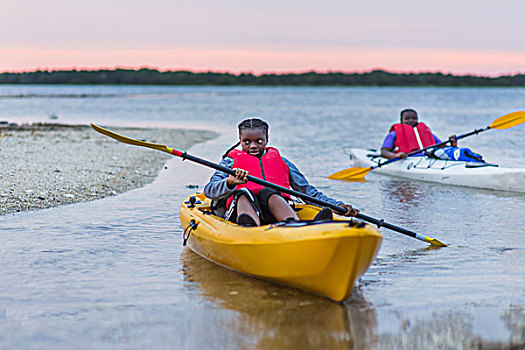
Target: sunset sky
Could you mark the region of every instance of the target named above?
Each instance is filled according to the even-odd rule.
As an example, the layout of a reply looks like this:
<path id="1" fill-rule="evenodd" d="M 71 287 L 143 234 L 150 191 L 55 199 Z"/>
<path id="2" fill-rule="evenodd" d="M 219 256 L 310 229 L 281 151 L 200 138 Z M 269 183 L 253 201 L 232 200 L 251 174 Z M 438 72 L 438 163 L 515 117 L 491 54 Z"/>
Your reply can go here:
<path id="1" fill-rule="evenodd" d="M 495 75 L 525 73 L 525 1 L 519 0 L 454 0 L 429 1 L 421 0 L 380 1 L 330 0 L 317 1 L 295 0 L 197 0 L 193 1 L 165 0 L 92 0 L 88 1 L 64 0 L 3 0 L 0 27 L 0 71 L 29 71 L 39 69 L 89 69 L 122 67 L 127 68 L 149 67 L 164 70 L 222 71 L 263 73 L 268 72 L 337 71 L 362 72 L 380 68 L 396 72 L 438 72 L 460 74 Z"/>

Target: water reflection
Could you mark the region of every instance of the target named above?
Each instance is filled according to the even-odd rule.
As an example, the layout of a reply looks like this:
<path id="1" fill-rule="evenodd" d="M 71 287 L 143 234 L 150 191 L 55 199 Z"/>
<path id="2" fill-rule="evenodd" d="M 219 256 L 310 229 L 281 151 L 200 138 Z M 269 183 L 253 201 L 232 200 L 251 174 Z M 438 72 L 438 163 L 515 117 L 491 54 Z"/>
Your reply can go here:
<path id="1" fill-rule="evenodd" d="M 364 299 L 358 289 L 354 287 L 354 293 L 346 302 L 341 304 L 297 290 L 248 277 L 219 266 L 202 258 L 188 249 L 184 249 L 180 257 L 184 278 L 190 289 L 197 288 L 196 292 L 222 308 L 234 311 L 228 332 L 250 340 L 259 349 L 286 349 L 309 348 L 354 349 L 368 348 L 377 338 L 377 323 L 375 308 Z"/>
<path id="2" fill-rule="evenodd" d="M 523 325 L 525 313 L 522 307 L 510 307 L 501 317 L 496 310 L 488 308 L 481 310 L 451 310 L 433 313 L 428 317 L 423 318 L 420 316 L 408 315 L 402 312 L 392 312 L 390 316 L 382 315 L 383 328 L 389 328 L 389 330 L 381 332 L 376 341 L 374 347 L 381 349 L 523 349 L 525 342 L 525 337 Z M 504 340 L 493 339 L 490 335 L 495 332 L 505 335 Z M 504 320 L 506 328 L 501 328 L 499 320 Z"/>
<path id="3" fill-rule="evenodd" d="M 391 180 L 386 181 L 382 181 L 381 185 L 381 190 L 389 197 L 389 201 L 394 201 L 405 204 L 407 208 L 412 206 L 416 206 L 426 197 L 427 193 L 425 190 L 425 186 L 413 181 Z"/>

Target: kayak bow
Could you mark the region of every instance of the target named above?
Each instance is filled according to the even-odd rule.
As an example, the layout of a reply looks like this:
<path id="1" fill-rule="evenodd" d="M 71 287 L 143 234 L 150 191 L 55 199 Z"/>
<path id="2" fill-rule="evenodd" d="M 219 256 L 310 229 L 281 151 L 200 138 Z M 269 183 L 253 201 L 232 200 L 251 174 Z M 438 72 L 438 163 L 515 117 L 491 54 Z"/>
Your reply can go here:
<path id="1" fill-rule="evenodd" d="M 243 227 L 212 214 L 210 208 L 211 201 L 201 193 L 196 193 L 185 200 L 180 209 L 180 217 L 185 233 L 184 239 L 190 249 L 208 260 L 242 273 L 269 281 L 293 287 L 327 297 L 336 301 L 342 301 L 349 297 L 356 280 L 365 273 L 375 258 L 383 238 L 376 227 L 334 214 L 334 221 L 309 222 L 305 221 L 268 225 L 257 227 Z M 295 208 L 301 220 L 311 220 L 321 208 L 306 204 L 296 204 Z"/>

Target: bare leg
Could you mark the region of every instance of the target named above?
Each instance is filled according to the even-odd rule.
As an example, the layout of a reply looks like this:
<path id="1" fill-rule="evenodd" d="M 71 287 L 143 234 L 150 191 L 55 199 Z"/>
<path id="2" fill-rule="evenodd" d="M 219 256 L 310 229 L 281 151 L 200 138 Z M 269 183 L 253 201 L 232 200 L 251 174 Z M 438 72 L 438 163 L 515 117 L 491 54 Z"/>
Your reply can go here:
<path id="1" fill-rule="evenodd" d="M 260 226 L 260 220 L 256 212 L 251 203 L 246 196 L 243 195 L 238 198 L 237 207 L 237 217 L 242 214 L 244 213 L 249 215 L 256 222 L 257 226 Z"/>
<path id="2" fill-rule="evenodd" d="M 290 206 L 284 198 L 279 195 L 271 195 L 268 200 L 268 206 L 270 211 L 277 221 L 282 221 L 288 218 L 293 218 L 297 221 L 299 219 L 297 215 Z"/>

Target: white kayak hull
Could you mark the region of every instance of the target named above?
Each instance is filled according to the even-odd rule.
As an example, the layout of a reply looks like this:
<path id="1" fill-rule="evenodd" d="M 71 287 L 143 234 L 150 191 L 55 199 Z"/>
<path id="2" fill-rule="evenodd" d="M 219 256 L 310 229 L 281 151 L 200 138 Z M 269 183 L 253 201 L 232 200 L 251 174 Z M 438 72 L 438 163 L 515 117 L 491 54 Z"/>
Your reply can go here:
<path id="1" fill-rule="evenodd" d="M 494 165 L 480 166 L 475 166 L 480 163 L 432 159 L 425 156 L 414 156 L 407 159 L 394 162 L 383 167 L 377 168 L 373 170 L 374 173 L 383 174 L 402 178 L 460 186 L 497 190 L 519 192 L 525 192 L 525 168 L 502 168 Z M 387 160 L 379 156 L 378 151 L 356 148 L 346 148 L 353 166 L 363 167 L 376 166 L 379 161 L 383 162 Z"/>

